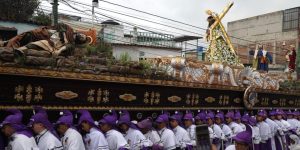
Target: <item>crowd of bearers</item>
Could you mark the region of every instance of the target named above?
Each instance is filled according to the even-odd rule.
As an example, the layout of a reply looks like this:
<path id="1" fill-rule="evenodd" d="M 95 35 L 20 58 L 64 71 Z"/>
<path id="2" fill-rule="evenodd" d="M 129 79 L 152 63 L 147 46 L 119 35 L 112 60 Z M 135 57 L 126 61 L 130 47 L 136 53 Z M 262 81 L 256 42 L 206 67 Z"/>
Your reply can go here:
<path id="1" fill-rule="evenodd" d="M 23 119 L 22 111 L 15 109 L 6 110 L 9 114 L 3 120 L 0 125 L 3 135 L 7 137 L 8 143 L 3 142 L 5 138 L 0 136 L 0 149 L 11 150 L 190 150 L 197 149 L 196 125 L 207 125 L 212 150 L 300 150 L 299 140 L 300 132 L 300 115 L 299 111 L 285 111 L 278 109 L 266 111 L 267 110 L 259 110 L 255 112 L 244 112 L 243 117 L 240 111 L 236 110 L 230 110 L 226 112 L 220 111 L 204 110 L 200 110 L 195 115 L 190 111 L 183 112 L 175 111 L 174 113 L 164 112 L 156 118 L 148 117 L 138 122 L 131 119 L 128 111 L 124 110 L 117 112 L 113 110 L 103 116 L 99 121 L 95 121 L 88 110 L 78 110 L 74 115 L 68 110 L 62 110 L 59 117 L 55 123 L 49 122 L 47 111 L 41 107 L 34 107 L 34 113 L 28 121 L 26 126 L 22 123 Z M 76 123 L 72 122 L 74 118 L 78 119 Z"/>

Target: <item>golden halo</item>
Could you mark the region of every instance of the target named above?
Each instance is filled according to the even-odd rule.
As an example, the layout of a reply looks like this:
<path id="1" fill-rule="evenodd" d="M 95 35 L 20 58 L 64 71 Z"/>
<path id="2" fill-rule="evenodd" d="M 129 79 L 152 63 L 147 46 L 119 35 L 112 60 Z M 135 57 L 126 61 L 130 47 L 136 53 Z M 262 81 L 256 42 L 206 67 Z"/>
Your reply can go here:
<path id="1" fill-rule="evenodd" d="M 87 36 L 85 37 L 90 39 L 90 42 L 88 43 L 89 45 L 93 43 L 93 38 L 91 36 Z"/>
<path id="2" fill-rule="evenodd" d="M 207 15 L 212 15 L 213 14 L 211 10 L 207 10 L 205 11 Z"/>

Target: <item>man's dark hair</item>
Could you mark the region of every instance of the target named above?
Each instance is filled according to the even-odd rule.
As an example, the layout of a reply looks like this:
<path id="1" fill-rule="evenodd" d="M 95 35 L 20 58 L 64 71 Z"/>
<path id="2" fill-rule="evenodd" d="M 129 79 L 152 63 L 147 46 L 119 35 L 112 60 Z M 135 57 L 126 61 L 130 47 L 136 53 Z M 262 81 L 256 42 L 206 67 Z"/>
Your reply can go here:
<path id="1" fill-rule="evenodd" d="M 207 19 L 208 23 L 209 23 L 208 27 L 209 27 L 214 24 L 215 20 L 213 17 L 214 16 L 209 16 Z"/>

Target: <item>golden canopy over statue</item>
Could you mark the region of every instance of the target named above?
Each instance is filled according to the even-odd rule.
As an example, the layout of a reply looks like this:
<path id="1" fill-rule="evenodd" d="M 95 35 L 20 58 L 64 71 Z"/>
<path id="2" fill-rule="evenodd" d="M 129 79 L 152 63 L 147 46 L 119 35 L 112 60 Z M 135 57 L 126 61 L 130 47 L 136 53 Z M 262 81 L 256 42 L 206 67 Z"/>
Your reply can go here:
<path id="1" fill-rule="evenodd" d="M 221 21 L 229 10 L 233 5 L 233 2 L 226 6 L 225 9 L 220 13 L 222 14 L 218 14 L 210 10 L 205 11 L 209 16 L 207 20 L 209 24 L 208 26 L 207 33 L 207 41 L 209 42 L 209 46 L 207 51 L 205 60 L 209 62 L 218 63 L 222 63 L 237 66 L 243 66 L 240 62 L 239 58 L 236 53 L 228 35 Z"/>

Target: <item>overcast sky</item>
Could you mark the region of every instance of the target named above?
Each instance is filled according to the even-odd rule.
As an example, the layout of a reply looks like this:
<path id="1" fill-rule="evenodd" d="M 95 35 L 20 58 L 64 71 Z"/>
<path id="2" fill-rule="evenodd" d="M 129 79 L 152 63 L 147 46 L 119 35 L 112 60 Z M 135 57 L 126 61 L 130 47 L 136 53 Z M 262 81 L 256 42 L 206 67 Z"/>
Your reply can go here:
<path id="1" fill-rule="evenodd" d="M 199 27 L 206 28 L 207 26 L 205 10 L 209 9 L 214 11 L 220 13 L 227 4 L 233 0 L 227 0 L 106 0 L 108 1 L 141 10 L 161 16 L 188 23 Z M 223 20 L 224 25 L 227 26 L 227 22 L 267 13 L 281 10 L 300 6 L 300 0 L 234 0 L 235 4 L 234 5 Z M 148 19 L 184 29 L 203 34 L 205 30 L 200 30 L 171 22 L 139 13 L 122 8 L 109 4 L 100 1 L 100 7 L 125 13 Z M 100 12 L 116 17 L 120 19 L 141 25 L 146 26 L 177 32 L 184 34 L 188 34 L 190 33 L 178 30 L 165 27 L 155 24 L 130 18 L 99 10 Z M 84 3 L 91 4 L 93 0 L 74 0 L 79 1 Z M 61 9 L 73 10 L 62 4 L 58 7 Z M 83 9 L 80 6 L 70 2 L 70 3 L 78 8 Z"/>

